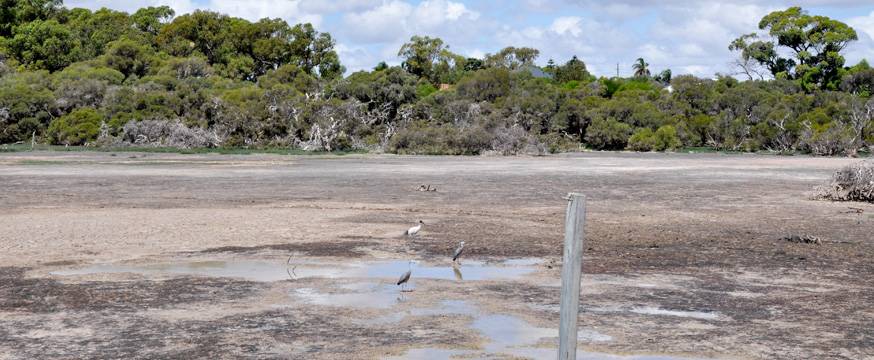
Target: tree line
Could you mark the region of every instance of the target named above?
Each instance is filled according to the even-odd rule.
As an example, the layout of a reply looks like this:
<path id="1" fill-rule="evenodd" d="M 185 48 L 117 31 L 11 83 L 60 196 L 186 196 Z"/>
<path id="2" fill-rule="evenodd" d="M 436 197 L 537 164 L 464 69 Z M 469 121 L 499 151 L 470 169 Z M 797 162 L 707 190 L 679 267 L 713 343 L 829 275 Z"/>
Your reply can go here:
<path id="1" fill-rule="evenodd" d="M 361 150 L 416 154 L 546 153 L 580 149 L 662 151 L 694 146 L 741 151 L 805 152 L 823 155 L 853 155 L 874 146 L 874 71 L 865 60 L 849 67 L 841 53 L 858 35 L 844 23 L 794 7 L 770 13 L 761 20 L 758 31 L 741 36 L 726 46 L 736 54 L 736 73 L 707 78 L 672 75 L 670 70 L 653 71 L 643 58 L 635 60 L 632 77 L 594 77 L 578 57 L 537 67 L 538 49 L 511 46 L 478 59 L 456 55 L 441 39 L 416 35 L 398 50 L 401 66 L 376 65 L 372 70 L 345 75 L 332 37 L 308 24 L 291 25 L 280 19 L 264 19 L 254 22 L 210 11 L 198 11 L 178 16 L 168 7 L 146 7 L 131 14 L 112 10 L 67 9 L 60 0 L 0 0 L 0 144 L 32 140 L 63 145 L 115 146 L 124 145 L 189 147 L 290 147 L 308 150 Z"/>

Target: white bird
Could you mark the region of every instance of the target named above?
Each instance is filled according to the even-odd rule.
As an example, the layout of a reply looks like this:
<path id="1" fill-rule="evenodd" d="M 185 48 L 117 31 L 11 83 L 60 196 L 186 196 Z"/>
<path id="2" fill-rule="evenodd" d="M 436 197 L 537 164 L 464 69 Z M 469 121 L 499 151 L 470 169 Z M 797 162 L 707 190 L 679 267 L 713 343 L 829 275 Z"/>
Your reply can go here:
<path id="1" fill-rule="evenodd" d="M 406 283 L 408 282 L 411 276 L 411 267 L 413 262 L 411 259 L 408 264 L 408 271 L 403 274 L 399 279 L 397 283 L 397 285 L 402 286 L 401 290 L 402 292 L 406 291 L 405 288 Z"/>
<path id="2" fill-rule="evenodd" d="M 409 236 L 413 236 L 417 235 L 422 228 L 424 224 L 424 222 L 420 220 L 418 225 L 412 227 L 405 231 L 405 235 Z"/>
<path id="3" fill-rule="evenodd" d="M 455 262 L 457 261 L 462 254 L 463 252 L 465 242 L 463 241 L 461 241 L 458 248 L 455 251 L 453 255 L 452 261 Z"/>

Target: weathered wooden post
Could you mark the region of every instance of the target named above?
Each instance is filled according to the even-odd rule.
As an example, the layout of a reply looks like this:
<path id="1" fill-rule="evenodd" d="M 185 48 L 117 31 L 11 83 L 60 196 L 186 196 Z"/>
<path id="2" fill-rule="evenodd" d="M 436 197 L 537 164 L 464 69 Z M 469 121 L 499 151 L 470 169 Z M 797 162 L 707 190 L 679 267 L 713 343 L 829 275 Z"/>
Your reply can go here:
<path id="1" fill-rule="evenodd" d="M 576 193 L 570 193 L 567 197 L 568 203 L 565 222 L 565 236 L 562 267 L 562 282 L 560 306 L 560 320 L 559 339 L 560 343 L 558 356 L 558 360 L 576 360 L 577 330 L 580 294 L 583 247 L 585 235 L 586 199 L 584 195 Z"/>

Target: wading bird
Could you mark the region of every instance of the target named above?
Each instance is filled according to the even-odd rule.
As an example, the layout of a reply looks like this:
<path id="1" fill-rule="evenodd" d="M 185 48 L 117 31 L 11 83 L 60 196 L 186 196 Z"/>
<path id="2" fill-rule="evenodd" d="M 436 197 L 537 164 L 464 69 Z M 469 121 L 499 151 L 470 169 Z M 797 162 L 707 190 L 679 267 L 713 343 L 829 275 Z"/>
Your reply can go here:
<path id="1" fill-rule="evenodd" d="M 411 259 L 408 264 L 408 271 L 403 274 L 399 279 L 397 283 L 397 285 L 402 286 L 401 291 L 402 292 L 408 291 L 405 288 L 406 283 L 408 282 L 411 276 L 411 267 L 413 262 Z"/>
<path id="2" fill-rule="evenodd" d="M 422 228 L 424 224 L 424 222 L 420 220 L 417 226 L 412 227 L 405 231 L 405 235 L 408 236 L 412 236 L 410 237 L 417 235 Z"/>
<path id="3" fill-rule="evenodd" d="M 458 247 L 455 251 L 453 255 L 452 261 L 455 262 L 459 259 L 463 252 L 465 242 L 463 241 L 461 241 Z"/>

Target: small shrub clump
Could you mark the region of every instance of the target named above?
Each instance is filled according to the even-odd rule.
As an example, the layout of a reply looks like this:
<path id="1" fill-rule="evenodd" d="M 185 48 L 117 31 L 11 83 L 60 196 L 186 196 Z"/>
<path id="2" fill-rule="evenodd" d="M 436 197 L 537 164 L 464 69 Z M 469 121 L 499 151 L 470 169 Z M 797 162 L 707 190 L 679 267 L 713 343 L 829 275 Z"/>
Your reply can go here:
<path id="1" fill-rule="evenodd" d="M 817 198 L 838 201 L 857 201 L 874 202 L 874 160 L 868 160 L 846 166 L 835 173 L 830 183 L 819 188 L 817 192 Z"/>
<path id="2" fill-rule="evenodd" d="M 676 128 L 670 125 L 665 125 L 653 131 L 649 128 L 642 128 L 635 131 L 628 141 L 628 149 L 636 151 L 659 151 L 672 150 L 681 147 L 682 143 L 678 135 Z"/>
<path id="3" fill-rule="evenodd" d="M 99 134 L 103 116 L 96 110 L 89 108 L 82 108 L 54 120 L 50 124 L 47 130 L 50 139 L 53 144 L 62 145 L 84 145 L 96 139 Z"/>

